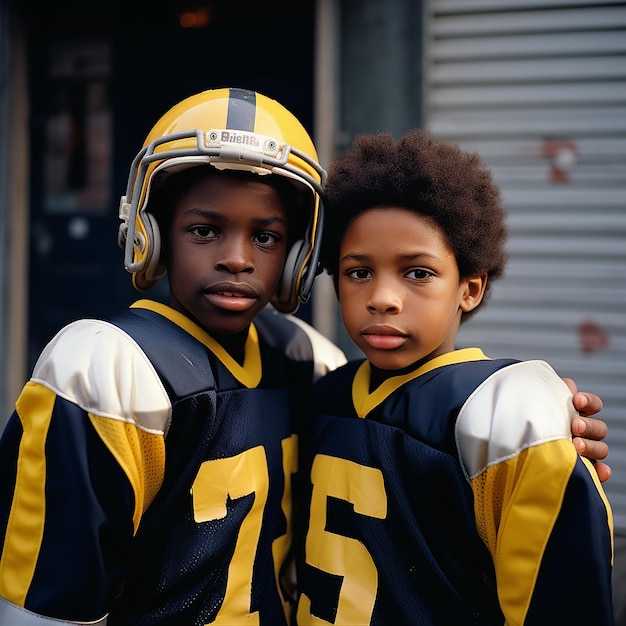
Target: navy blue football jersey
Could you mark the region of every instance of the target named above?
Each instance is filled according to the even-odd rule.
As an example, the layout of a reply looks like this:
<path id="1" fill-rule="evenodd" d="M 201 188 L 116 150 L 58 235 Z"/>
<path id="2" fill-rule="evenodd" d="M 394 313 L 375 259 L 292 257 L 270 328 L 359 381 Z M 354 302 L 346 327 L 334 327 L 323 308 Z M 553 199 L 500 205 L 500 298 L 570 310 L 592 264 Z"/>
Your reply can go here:
<path id="1" fill-rule="evenodd" d="M 70 623 L 90 621 L 114 625 L 225 625 L 245 623 L 266 626 L 288 624 L 293 603 L 293 576 L 288 569 L 292 546 L 292 477 L 297 469 L 298 456 L 296 416 L 325 355 L 330 369 L 343 361 L 340 351 L 308 326 L 268 310 L 260 315 L 248 332 L 243 365 L 239 364 L 207 333 L 183 315 L 166 306 L 145 299 L 111 320 L 80 320 L 64 328 L 44 350 L 0 441 L 2 484 L 0 488 L 0 624 L 48 624 L 43 615 Z"/>
<path id="2" fill-rule="evenodd" d="M 611 624 L 610 570 L 612 555 L 612 519 L 609 505 L 592 467 L 577 455 L 569 437 L 574 410 L 568 388 L 546 363 L 487 359 L 479 349 L 464 349 L 434 359 L 414 371 L 386 379 L 378 388 L 371 390 L 369 363 L 351 363 L 329 374 L 313 388 L 314 408 L 302 437 L 303 496 L 309 515 L 304 517 L 298 575 L 299 588 L 298 625 L 465 625 L 582 623 Z M 584 599 L 577 600 L 574 589 L 585 588 Z"/>

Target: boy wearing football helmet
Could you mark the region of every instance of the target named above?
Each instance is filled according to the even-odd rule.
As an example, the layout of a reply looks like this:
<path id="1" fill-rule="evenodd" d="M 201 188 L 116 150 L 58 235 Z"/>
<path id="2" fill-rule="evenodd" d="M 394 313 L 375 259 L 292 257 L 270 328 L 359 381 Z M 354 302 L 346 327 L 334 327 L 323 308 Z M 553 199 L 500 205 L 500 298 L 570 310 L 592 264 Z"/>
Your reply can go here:
<path id="1" fill-rule="evenodd" d="M 288 623 L 292 520 L 291 481 L 297 467 L 295 415 L 313 380 L 346 360 L 338 348 L 302 321 L 266 307 L 269 302 L 282 313 L 291 313 L 308 298 L 317 269 L 322 218 L 321 194 L 324 174 L 309 136 L 297 119 L 277 102 L 257 93 L 236 88 L 203 92 L 178 103 L 157 122 L 132 165 L 127 190 L 120 203 L 120 239 L 127 268 L 137 289 L 150 289 L 167 270 L 170 296 L 167 304 L 143 298 L 109 320 L 79 320 L 62 329 L 42 353 L 3 436 L 0 455 L 2 459 L 0 597 L 1 624 L 95 623 L 102 624 L 254 624 L 273 626 Z"/>

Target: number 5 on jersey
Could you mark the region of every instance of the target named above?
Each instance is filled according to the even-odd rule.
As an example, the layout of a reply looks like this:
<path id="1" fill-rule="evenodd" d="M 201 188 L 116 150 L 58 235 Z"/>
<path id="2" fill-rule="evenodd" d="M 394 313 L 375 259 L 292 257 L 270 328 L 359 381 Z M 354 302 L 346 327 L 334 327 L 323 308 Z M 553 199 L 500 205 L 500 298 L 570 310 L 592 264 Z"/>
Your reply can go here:
<path id="1" fill-rule="evenodd" d="M 311 477 L 313 485 L 308 533 L 306 539 L 307 564 L 320 570 L 343 578 L 336 613 L 335 624 L 362 626 L 370 623 L 378 586 L 378 573 L 370 554 L 360 541 L 326 531 L 328 497 L 338 498 L 352 504 L 356 514 L 382 519 L 387 516 L 387 499 L 382 472 L 376 468 L 360 465 L 351 461 L 324 455 L 317 455 L 313 463 Z M 299 626 L 311 626 L 329 623 L 311 614 L 311 600 L 303 593 L 299 601 L 297 618 Z"/>

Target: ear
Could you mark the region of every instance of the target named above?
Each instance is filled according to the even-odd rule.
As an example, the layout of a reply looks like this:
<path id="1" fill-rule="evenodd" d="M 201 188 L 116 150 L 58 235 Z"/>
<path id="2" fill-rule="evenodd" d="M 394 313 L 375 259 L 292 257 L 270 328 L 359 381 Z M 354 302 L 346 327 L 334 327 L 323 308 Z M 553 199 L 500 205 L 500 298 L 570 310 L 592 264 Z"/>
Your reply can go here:
<path id="1" fill-rule="evenodd" d="M 487 272 L 482 274 L 463 279 L 462 284 L 463 287 L 459 306 L 462 312 L 467 313 L 476 308 L 482 300 L 484 295 L 488 278 Z"/>

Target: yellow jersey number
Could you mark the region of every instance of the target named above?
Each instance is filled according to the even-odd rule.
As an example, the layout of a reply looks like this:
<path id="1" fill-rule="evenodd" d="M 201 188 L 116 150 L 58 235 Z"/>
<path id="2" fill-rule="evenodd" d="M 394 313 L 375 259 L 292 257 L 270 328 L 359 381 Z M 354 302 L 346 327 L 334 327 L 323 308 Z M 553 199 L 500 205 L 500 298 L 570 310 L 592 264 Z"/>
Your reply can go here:
<path id="1" fill-rule="evenodd" d="M 378 587 L 378 573 L 370 554 L 360 541 L 326 531 L 326 503 L 329 496 L 353 503 L 355 513 L 384 520 L 387 514 L 387 499 L 382 472 L 378 469 L 361 465 L 347 460 L 319 454 L 314 460 L 311 473 L 312 493 L 309 527 L 306 539 L 306 560 L 308 564 L 322 571 L 343 577 L 335 619 L 335 624 L 363 626 L 370 623 Z M 311 614 L 310 599 L 303 593 L 298 603 L 297 622 L 299 626 L 323 625 L 327 622 Z"/>
<path id="2" fill-rule="evenodd" d="M 227 515 L 226 502 L 228 496 L 233 499 L 254 493 L 253 506 L 242 523 L 228 571 L 228 578 L 222 606 L 211 626 L 222 626 L 245 623 L 254 626 L 259 625 L 259 613 L 251 611 L 250 601 L 254 563 L 261 531 L 264 511 L 269 491 L 269 474 L 265 451 L 261 445 L 231 457 L 207 461 L 202 464 L 191 489 L 195 521 L 199 523 L 223 518 Z M 287 523 L 287 532 L 274 541 L 273 550 L 274 566 L 277 583 L 280 569 L 287 555 L 292 540 L 292 513 L 291 496 L 292 476 L 297 470 L 297 436 L 293 435 L 282 442 L 284 482 L 285 487 L 282 499 L 282 507 Z M 283 606 L 287 616 L 288 600 L 283 598 Z"/>

